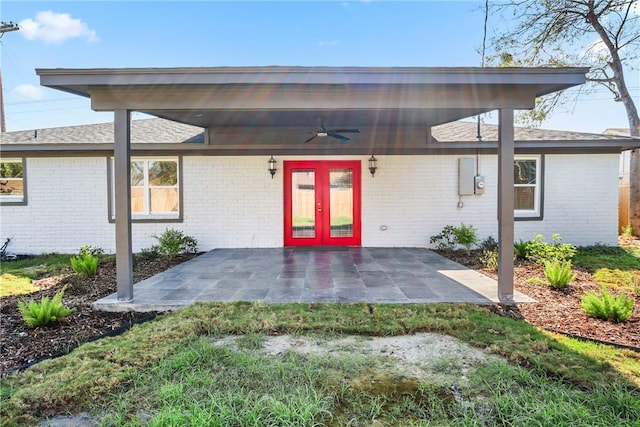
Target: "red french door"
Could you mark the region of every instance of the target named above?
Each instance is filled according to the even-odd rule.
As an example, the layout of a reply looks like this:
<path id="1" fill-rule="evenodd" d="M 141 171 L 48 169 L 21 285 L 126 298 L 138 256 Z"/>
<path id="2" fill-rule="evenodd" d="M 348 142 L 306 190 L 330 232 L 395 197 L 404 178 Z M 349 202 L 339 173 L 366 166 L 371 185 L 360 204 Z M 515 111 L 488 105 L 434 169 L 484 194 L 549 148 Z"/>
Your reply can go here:
<path id="1" fill-rule="evenodd" d="M 361 242 L 361 161 L 284 161 L 284 168 L 284 242 L 285 246 L 359 246 Z"/>

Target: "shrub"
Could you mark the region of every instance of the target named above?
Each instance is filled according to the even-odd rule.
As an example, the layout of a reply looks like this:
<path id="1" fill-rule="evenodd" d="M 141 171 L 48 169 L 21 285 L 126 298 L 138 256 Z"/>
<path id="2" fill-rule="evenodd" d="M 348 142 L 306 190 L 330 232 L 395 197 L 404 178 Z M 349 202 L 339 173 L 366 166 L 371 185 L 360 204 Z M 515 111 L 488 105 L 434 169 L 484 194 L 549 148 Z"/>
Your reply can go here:
<path id="1" fill-rule="evenodd" d="M 472 225 L 466 225 L 462 223 L 460 227 L 453 227 L 453 233 L 455 237 L 455 242 L 465 247 L 467 254 L 470 254 L 471 247 L 478 242 L 477 229 Z"/>
<path id="2" fill-rule="evenodd" d="M 562 261 L 557 259 L 552 261 L 546 261 L 544 271 L 546 277 L 551 287 L 555 289 L 563 289 L 567 287 L 569 283 L 576 278 L 576 274 L 572 272 L 571 268 L 572 266 L 571 261 Z"/>
<path id="3" fill-rule="evenodd" d="M 479 245 L 478 245 L 481 250 L 486 251 L 493 251 L 498 249 L 498 243 L 495 238 L 491 237 L 493 236 L 488 236 L 488 237 L 481 241 Z"/>
<path id="4" fill-rule="evenodd" d="M 515 256 L 519 259 L 525 259 L 529 258 L 530 253 L 529 244 L 530 246 L 530 241 L 523 241 L 521 238 L 520 240 L 514 243 L 514 252 Z"/>
<path id="5" fill-rule="evenodd" d="M 94 246 L 86 244 L 86 245 L 81 246 L 79 251 L 79 255 L 85 255 L 89 254 L 97 257 L 104 254 L 104 250 L 103 248 L 98 246 Z"/>
<path id="6" fill-rule="evenodd" d="M 436 235 L 430 236 L 430 243 L 435 244 L 436 248 L 440 250 L 451 251 L 455 249 L 456 243 L 456 238 L 454 232 L 455 227 L 450 225 L 446 225 L 440 233 Z"/>
<path id="7" fill-rule="evenodd" d="M 497 270 L 498 268 L 498 248 L 491 250 L 483 250 L 479 260 L 484 267 L 488 269 Z"/>
<path id="8" fill-rule="evenodd" d="M 449 251 L 453 251 L 457 245 L 461 245 L 465 247 L 468 255 L 472 246 L 478 242 L 477 232 L 474 226 L 470 225 L 461 224 L 461 226 L 457 227 L 450 225 L 446 225 L 440 233 L 430 237 L 430 243 L 435 244 L 437 249 Z"/>
<path id="9" fill-rule="evenodd" d="M 157 257 L 160 253 L 158 245 L 151 245 L 153 246 L 142 248 L 141 247 L 140 254 L 143 258 L 153 258 Z"/>
<path id="10" fill-rule="evenodd" d="M 634 300 L 623 294 L 617 297 L 609 292 L 602 286 L 599 296 L 596 292 L 590 292 L 584 295 L 581 302 L 582 306 L 582 310 L 590 316 L 606 320 L 611 320 L 615 322 L 626 322 L 631 316 L 633 312 Z"/>
<path id="11" fill-rule="evenodd" d="M 72 268 L 80 277 L 85 278 L 94 276 L 97 272 L 99 261 L 98 257 L 93 255 L 87 252 L 86 254 L 75 256 L 70 259 Z"/>
<path id="12" fill-rule="evenodd" d="M 562 239 L 559 234 L 553 234 L 551 244 L 546 242 L 543 235 L 539 234 L 534 237 L 534 239 L 528 242 L 528 258 L 539 264 L 543 265 L 547 262 L 550 262 L 555 260 L 564 261 L 570 261 L 575 255 L 577 251 L 576 247 L 570 244 L 564 243 L 560 243 Z"/>
<path id="13" fill-rule="evenodd" d="M 185 253 L 196 253 L 198 249 L 197 248 L 198 241 L 192 237 L 184 235 L 183 231 L 167 228 L 160 236 L 154 235 L 153 236 L 158 242 L 158 252 L 169 260 L 174 259 L 177 255 Z"/>
<path id="14" fill-rule="evenodd" d="M 24 321 L 31 328 L 48 325 L 76 311 L 76 308 L 66 308 L 62 302 L 62 298 L 64 293 L 65 287 L 60 292 L 56 293 L 53 299 L 43 296 L 39 303 L 32 300 L 28 302 L 22 301 L 18 301 L 18 307 Z"/>

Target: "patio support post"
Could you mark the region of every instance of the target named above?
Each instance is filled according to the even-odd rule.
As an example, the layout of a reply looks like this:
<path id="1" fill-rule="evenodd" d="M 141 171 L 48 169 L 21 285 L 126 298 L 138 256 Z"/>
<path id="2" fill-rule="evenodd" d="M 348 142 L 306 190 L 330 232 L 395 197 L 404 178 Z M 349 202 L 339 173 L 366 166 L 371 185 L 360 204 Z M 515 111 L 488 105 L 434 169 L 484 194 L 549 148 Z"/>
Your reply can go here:
<path id="1" fill-rule="evenodd" d="M 131 301 L 133 297 L 133 268 L 132 245 L 131 216 L 130 162 L 130 110 L 114 110 L 114 168 L 115 222 L 116 263 L 117 297 L 118 301 Z"/>
<path id="2" fill-rule="evenodd" d="M 498 185 L 498 230 L 499 251 L 498 284 L 498 299 L 503 300 L 512 300 L 514 291 L 513 281 L 514 273 L 513 257 L 514 253 L 514 139 L 514 109 L 499 109 Z"/>

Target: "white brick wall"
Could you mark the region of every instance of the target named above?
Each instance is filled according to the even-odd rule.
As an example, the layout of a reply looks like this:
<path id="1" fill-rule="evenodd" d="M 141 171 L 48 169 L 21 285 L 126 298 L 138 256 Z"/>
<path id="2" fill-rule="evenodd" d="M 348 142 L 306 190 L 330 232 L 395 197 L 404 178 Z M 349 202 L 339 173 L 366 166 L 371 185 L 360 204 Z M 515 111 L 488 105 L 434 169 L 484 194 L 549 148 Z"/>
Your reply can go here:
<path id="1" fill-rule="evenodd" d="M 26 165 L 28 193 L 28 206 L 2 206 L 1 229 L 0 238 L 4 241 L 7 236 L 12 239 L 8 250 L 19 253 L 76 252 L 82 244 L 96 242 L 107 247 L 113 247 L 111 228 L 107 221 L 107 197 L 106 158 L 29 158 Z"/>
<path id="2" fill-rule="evenodd" d="M 617 245 L 618 211 L 618 175 L 617 171 L 619 159 L 618 154 L 601 154 L 597 155 L 545 155 L 545 183 L 544 222 L 516 222 L 516 238 L 530 239 L 535 233 L 542 233 L 550 242 L 552 233 L 560 233 L 564 241 L 578 245 L 585 245 L 598 243 L 609 245 Z"/>
<path id="3" fill-rule="evenodd" d="M 458 208 L 458 158 L 471 156 L 379 156 L 375 178 L 370 177 L 367 167 L 367 156 L 338 156 L 331 159 L 358 159 L 362 161 L 362 246 L 428 247 L 429 236 L 436 234 L 447 224 L 474 224 L 482 237 L 497 236 L 496 204 L 497 156 L 480 156 L 480 173 L 487 178 L 484 196 L 463 196 L 464 208 Z M 167 227 L 179 229 L 199 240 L 201 249 L 240 247 L 281 247 L 283 243 L 283 160 L 319 158 L 315 157 L 278 157 L 278 171 L 272 181 L 267 169 L 267 156 L 232 157 L 183 157 L 183 187 L 184 223 L 139 223 L 133 225 L 133 251 L 154 244 L 151 235 L 160 233 Z M 107 167 L 105 158 L 35 158 L 27 160 L 28 206 L 1 206 L 0 239 L 12 237 L 10 250 L 17 253 L 74 252 L 83 244 L 99 245 L 111 253 L 114 249 L 114 225 L 107 221 Z M 544 221 L 516 222 L 516 238 L 528 239 L 540 232 L 550 239 L 552 233 L 560 233 L 565 241 L 580 245 L 597 243 L 615 244 L 617 240 L 617 212 L 618 155 L 545 155 Z"/>

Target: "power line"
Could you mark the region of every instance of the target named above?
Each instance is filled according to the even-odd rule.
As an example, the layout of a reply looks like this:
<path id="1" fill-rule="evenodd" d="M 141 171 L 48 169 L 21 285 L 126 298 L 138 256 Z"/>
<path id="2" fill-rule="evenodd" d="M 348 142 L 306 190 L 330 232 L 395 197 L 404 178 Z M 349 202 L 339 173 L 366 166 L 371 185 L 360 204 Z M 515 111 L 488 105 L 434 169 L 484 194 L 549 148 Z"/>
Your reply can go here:
<path id="1" fill-rule="evenodd" d="M 73 101 L 77 101 L 80 99 L 77 97 L 71 97 L 67 98 L 63 98 L 55 99 L 43 100 L 21 101 L 9 102 L 5 104 L 7 105 L 14 105 L 35 104 L 41 103 L 62 102 Z"/>

